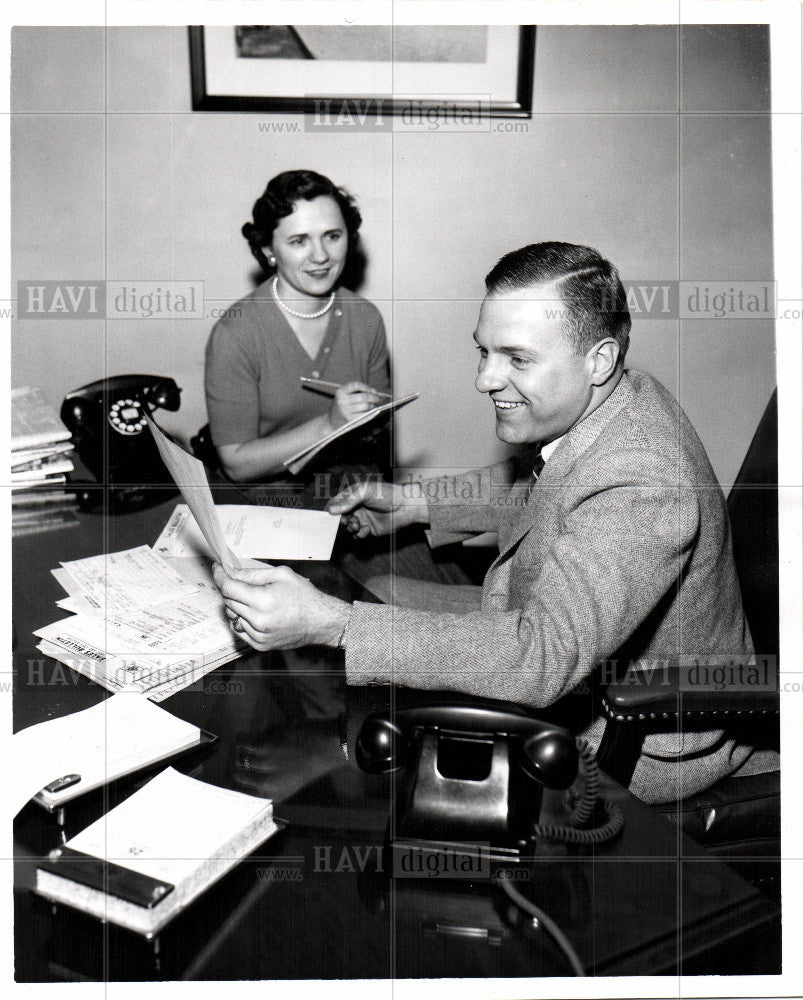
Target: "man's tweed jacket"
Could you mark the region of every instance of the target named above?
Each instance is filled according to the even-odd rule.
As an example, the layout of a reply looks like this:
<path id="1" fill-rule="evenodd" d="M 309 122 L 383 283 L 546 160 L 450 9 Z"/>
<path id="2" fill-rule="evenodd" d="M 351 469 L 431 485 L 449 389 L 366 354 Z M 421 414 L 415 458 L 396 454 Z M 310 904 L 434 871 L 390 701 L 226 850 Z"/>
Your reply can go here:
<path id="1" fill-rule="evenodd" d="M 537 482 L 511 483 L 508 463 L 440 485 L 441 496 L 429 499 L 433 545 L 491 530 L 499 533 L 499 553 L 480 588 L 397 581 L 393 605 L 356 603 L 346 638 L 346 670 L 349 683 L 389 682 L 427 689 L 450 689 L 542 707 L 554 702 L 588 676 L 601 661 L 615 661 L 620 668 L 637 659 L 653 664 L 682 655 L 743 654 L 752 650 L 734 566 L 724 498 L 698 436 L 673 397 L 650 375 L 626 371 L 610 398 L 562 437 Z M 704 788 L 742 764 L 751 751 L 715 734 L 671 734 L 648 737 L 631 789 L 647 801 L 664 801 Z M 598 717 L 585 733 L 597 745 L 604 726 Z"/>

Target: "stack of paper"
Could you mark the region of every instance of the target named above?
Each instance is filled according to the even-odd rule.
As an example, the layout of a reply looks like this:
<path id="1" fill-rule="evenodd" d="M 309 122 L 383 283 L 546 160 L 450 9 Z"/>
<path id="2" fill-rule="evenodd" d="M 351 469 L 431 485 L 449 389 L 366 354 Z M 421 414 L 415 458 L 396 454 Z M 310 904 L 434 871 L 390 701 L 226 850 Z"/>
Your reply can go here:
<path id="1" fill-rule="evenodd" d="M 67 473 L 74 469 L 69 455 L 73 448 L 70 434 L 40 391 L 25 387 L 11 390 L 11 470 L 13 521 L 13 532 L 15 536 L 49 530 L 77 523 L 77 505 L 72 495 L 66 493 L 63 488 Z"/>
<path id="2" fill-rule="evenodd" d="M 215 507 L 202 463 L 174 444 L 149 420 L 156 443 L 188 506 L 178 505 L 153 551 L 147 546 L 61 564 L 53 573 L 69 596 L 56 603 L 73 615 L 35 631 L 40 650 L 113 691 L 133 688 L 158 702 L 238 656 L 247 646 L 232 632 L 221 597 L 211 578 L 211 559 L 216 559 L 230 572 L 263 566 L 250 557 L 329 559 L 340 519 L 328 513 L 263 507 Z"/>
<path id="3" fill-rule="evenodd" d="M 46 862 L 41 862 L 35 888 L 38 894 L 151 937 L 199 895 L 279 829 L 273 818 L 271 801 L 201 782 L 168 768 L 65 845 Z M 122 867 L 126 878 L 110 877 Z"/>
<path id="4" fill-rule="evenodd" d="M 162 556 L 144 545 L 130 550 L 64 563 L 52 573 L 69 596 L 56 603 L 73 614 L 34 632 L 42 640 L 37 648 L 114 692 L 132 688 L 159 702 L 221 665 L 237 657 L 245 648 L 231 630 L 220 596 L 210 582 L 184 579 Z"/>

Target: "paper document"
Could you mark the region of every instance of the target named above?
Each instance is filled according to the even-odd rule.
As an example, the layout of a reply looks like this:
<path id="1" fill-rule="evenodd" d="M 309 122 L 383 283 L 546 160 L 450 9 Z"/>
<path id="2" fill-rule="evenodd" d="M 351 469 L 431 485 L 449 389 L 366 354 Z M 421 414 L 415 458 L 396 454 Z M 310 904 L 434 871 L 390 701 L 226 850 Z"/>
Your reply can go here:
<path id="1" fill-rule="evenodd" d="M 240 655 L 245 647 L 230 627 L 218 591 L 203 588 L 187 598 L 174 599 L 149 607 L 130 608 L 116 615 L 106 617 L 77 614 L 38 629 L 34 634 L 43 641 L 39 649 L 114 692 L 132 687 L 157 702 L 198 680 L 210 671 Z"/>
<path id="2" fill-rule="evenodd" d="M 237 557 L 278 560 L 329 560 L 339 525 L 339 517 L 323 511 L 279 507 L 244 505 L 219 505 L 216 509 L 225 540 Z M 153 547 L 161 556 L 186 557 L 205 555 L 211 558 L 211 553 L 189 509 L 180 503 L 176 508 Z"/>
<path id="3" fill-rule="evenodd" d="M 212 565 L 207 556 L 199 555 L 186 557 L 167 555 L 162 554 L 165 561 L 185 579 L 193 583 L 200 589 L 207 588 L 217 592 L 217 588 L 212 575 Z"/>
<path id="4" fill-rule="evenodd" d="M 162 459 L 191 511 L 215 559 L 228 571 L 245 568 L 243 563 L 232 553 L 225 540 L 216 512 L 203 463 L 169 440 L 146 414 L 146 419 Z"/>
<path id="5" fill-rule="evenodd" d="M 418 398 L 418 392 L 377 406 L 355 418 L 330 433 L 312 446 L 302 449 L 283 462 L 284 466 L 293 474 L 296 474 L 314 457 L 326 446 L 343 435 L 371 421 L 380 415 L 397 409 Z"/>
<path id="6" fill-rule="evenodd" d="M 89 614 L 112 615 L 142 606 L 152 606 L 197 592 L 197 586 L 181 577 L 158 553 L 144 545 L 132 549 L 61 563 L 62 571 L 56 578 L 82 611 Z"/>
<path id="7" fill-rule="evenodd" d="M 33 796 L 54 780 L 69 774 L 79 774 L 82 780 L 60 793 L 44 795 L 48 805 L 57 805 L 89 790 L 194 744 L 200 740 L 200 729 L 177 718 L 136 693 L 125 691 L 89 709 L 32 726 L 15 734 L 12 739 L 14 767 L 9 769 L 9 778 L 13 784 L 15 813 Z"/>
<path id="8" fill-rule="evenodd" d="M 155 652 L 167 654 L 192 655 L 219 648 L 234 639 L 218 592 L 199 590 L 189 598 L 177 599 L 149 607 L 129 608 L 113 616 L 101 617 L 76 615 L 37 629 L 33 634 L 53 642 L 58 635 L 70 636 L 75 640 L 74 649 L 76 653 L 93 655 L 98 650 L 108 656 L 124 657 L 135 654 Z"/>
<path id="9" fill-rule="evenodd" d="M 232 645 L 215 653 L 195 655 L 177 655 L 137 654 L 136 658 L 128 657 L 123 660 L 105 656 L 100 650 L 95 656 L 85 653 L 78 655 L 67 646 L 43 640 L 36 647 L 42 654 L 60 662 L 66 666 L 112 692 L 131 691 L 144 695 L 148 700 L 158 703 L 202 680 L 204 676 L 241 655 L 245 648 L 242 644 Z"/>

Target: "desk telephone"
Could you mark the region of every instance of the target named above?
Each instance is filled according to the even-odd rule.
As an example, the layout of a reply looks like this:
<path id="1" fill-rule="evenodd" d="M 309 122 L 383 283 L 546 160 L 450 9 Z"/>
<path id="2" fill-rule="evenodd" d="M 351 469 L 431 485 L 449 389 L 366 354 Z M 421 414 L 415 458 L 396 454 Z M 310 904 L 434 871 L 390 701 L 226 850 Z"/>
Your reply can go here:
<path id="1" fill-rule="evenodd" d="M 353 712 L 360 725 L 347 713 L 346 753 L 367 773 L 388 775 L 397 783 L 385 841 L 393 873 L 407 876 L 396 881 L 393 896 L 394 918 L 400 938 L 406 923 L 459 938 L 484 939 L 499 948 L 512 928 L 532 926 L 532 917 L 559 945 L 576 975 L 585 975 L 583 965 L 570 941 L 548 913 L 512 885 L 510 865 L 527 865 L 560 849 L 549 842 L 595 845 L 616 836 L 624 824 L 620 808 L 605 799 L 606 822 L 587 828 L 596 818 L 599 781 L 594 754 L 583 740 L 575 740 L 566 729 L 534 718 L 509 703 L 477 703 L 479 699 L 445 693 L 446 702 L 405 706 L 409 692 L 397 692 L 403 707 Z M 569 814 L 554 823 L 542 814 L 543 790 L 569 789 Z M 385 876 L 365 880 L 361 894 L 380 912 L 392 899 Z M 518 923 L 500 918 L 494 887 L 497 883 L 515 905 L 513 913 L 525 915 Z M 433 880 L 425 899 L 408 892 L 411 878 Z M 481 888 L 469 896 L 449 887 L 449 878 Z M 535 865 L 539 880 L 555 868 Z M 545 812 L 555 816 L 554 801 Z"/>
<path id="2" fill-rule="evenodd" d="M 80 458 L 99 483 L 128 488 L 129 493 L 142 494 L 142 486 L 166 485 L 172 488 L 172 479 L 164 466 L 145 420 L 145 414 L 157 408 L 175 411 L 179 408 L 181 390 L 172 379 L 151 375 L 122 375 L 93 382 L 69 393 L 61 406 L 61 419 L 71 432 Z"/>
<path id="3" fill-rule="evenodd" d="M 350 751 L 357 765 L 367 773 L 395 775 L 396 806 L 390 840 L 423 850 L 471 842 L 489 843 L 492 858 L 512 861 L 531 852 L 538 837 L 577 843 L 598 843 L 615 835 L 621 827 L 621 814 L 606 802 L 608 821 L 599 827 L 583 829 L 595 813 L 599 782 L 593 753 L 582 740 L 576 741 L 566 729 L 536 719 L 513 706 L 496 707 L 449 703 L 375 710 L 364 716 Z M 566 825 L 540 823 L 543 789 L 570 789 L 580 771 L 582 779 Z"/>

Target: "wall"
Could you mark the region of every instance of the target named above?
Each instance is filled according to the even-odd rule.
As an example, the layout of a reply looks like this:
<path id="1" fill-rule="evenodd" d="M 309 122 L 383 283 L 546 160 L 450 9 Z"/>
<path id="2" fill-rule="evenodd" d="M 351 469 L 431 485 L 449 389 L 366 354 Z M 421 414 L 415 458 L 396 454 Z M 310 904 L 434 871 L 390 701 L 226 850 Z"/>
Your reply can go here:
<path id="1" fill-rule="evenodd" d="M 135 370 L 171 374 L 184 389 L 181 410 L 164 424 L 190 435 L 205 421 L 201 358 L 213 311 L 251 289 L 254 263 L 238 230 L 270 175 L 306 164 L 345 184 L 360 200 L 369 266 L 363 294 L 377 303 L 389 327 L 397 391 L 421 391 L 421 399 L 398 417 L 398 448 L 400 463 L 464 468 L 500 456 L 489 403 L 472 388 L 476 354 L 471 338 L 486 271 L 502 253 L 531 241 L 561 239 L 594 245 L 615 262 L 626 279 L 705 281 L 772 278 L 768 51 L 763 28 L 689 27 L 636 27 L 543 27 L 536 32 L 535 113 L 522 132 L 458 133 L 306 134 L 300 117 L 194 113 L 190 110 L 188 48 L 183 28 L 15 28 L 12 41 L 12 279 L 203 280 L 207 309 L 205 320 L 19 321 L 12 330 L 12 381 L 40 385 L 56 405 L 67 390 L 103 375 Z M 656 374 L 680 397 L 726 487 L 735 474 L 775 381 L 773 326 L 768 321 L 651 321 L 635 316 L 630 363 Z"/>

